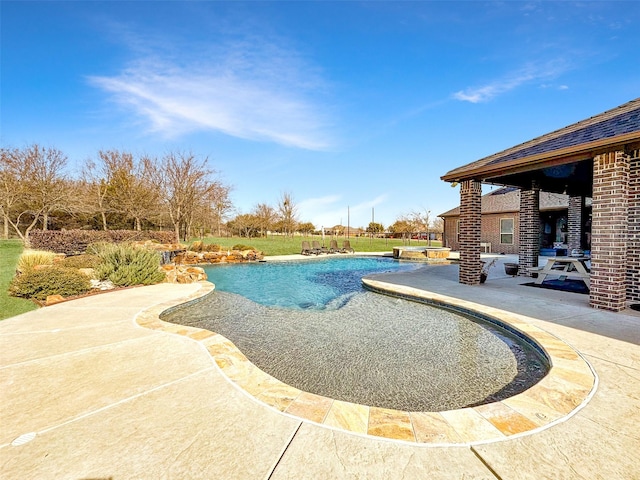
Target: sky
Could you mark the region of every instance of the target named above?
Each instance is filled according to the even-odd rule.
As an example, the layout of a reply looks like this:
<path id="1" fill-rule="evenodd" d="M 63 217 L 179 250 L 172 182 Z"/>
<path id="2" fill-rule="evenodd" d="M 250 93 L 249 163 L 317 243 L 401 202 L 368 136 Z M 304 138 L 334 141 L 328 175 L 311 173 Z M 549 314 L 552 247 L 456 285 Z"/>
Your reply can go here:
<path id="1" fill-rule="evenodd" d="M 99 150 L 112 149 L 159 157 L 169 152 L 190 152 L 207 161 L 219 180 L 232 187 L 231 198 L 238 213 L 250 213 L 260 202 L 275 206 L 284 193 L 292 195 L 300 221 L 310 221 L 318 228 L 339 224 L 365 228 L 372 220 L 387 227 L 403 216 L 429 212 L 431 218 L 459 205 L 459 190 L 439 179 L 448 171 L 640 97 L 640 1 L 409 1 L 193 1 L 1 1 L 0 142 L 3 147 L 21 148 L 36 143 L 61 150 L 68 156 L 70 173 L 77 174 L 86 160 L 96 158 Z"/>

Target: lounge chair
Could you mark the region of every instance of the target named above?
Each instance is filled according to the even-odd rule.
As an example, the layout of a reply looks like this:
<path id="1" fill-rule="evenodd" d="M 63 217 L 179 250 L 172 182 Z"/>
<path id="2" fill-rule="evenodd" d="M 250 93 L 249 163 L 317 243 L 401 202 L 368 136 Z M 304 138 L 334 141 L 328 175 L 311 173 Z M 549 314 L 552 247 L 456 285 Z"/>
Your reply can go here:
<path id="1" fill-rule="evenodd" d="M 339 253 L 340 251 L 340 250 L 338 246 L 337 240 L 332 240 L 331 239 L 328 253 L 332 254 L 333 253 Z"/>
<path id="2" fill-rule="evenodd" d="M 312 250 L 316 252 L 316 254 L 328 253 L 328 251 L 326 247 L 325 246 L 321 246 L 319 241 L 312 241 Z"/>
<path id="3" fill-rule="evenodd" d="M 313 253 L 308 241 L 302 241 L 302 245 L 301 252 L 302 255 L 310 255 Z"/>
<path id="4" fill-rule="evenodd" d="M 354 249 L 350 246 L 350 241 L 348 240 L 344 240 L 343 243 L 343 248 L 341 249 L 341 253 L 354 253 Z"/>

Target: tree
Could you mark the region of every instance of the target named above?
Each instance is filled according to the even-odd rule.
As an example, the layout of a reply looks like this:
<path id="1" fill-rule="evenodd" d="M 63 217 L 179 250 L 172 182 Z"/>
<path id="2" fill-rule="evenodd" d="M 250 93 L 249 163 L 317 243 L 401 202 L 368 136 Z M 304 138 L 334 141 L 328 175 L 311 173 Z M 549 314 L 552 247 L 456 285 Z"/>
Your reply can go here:
<path id="1" fill-rule="evenodd" d="M 242 237 L 243 236 L 248 238 L 258 236 L 260 229 L 260 221 L 254 214 L 239 214 L 234 219 L 229 222 L 228 226 L 232 232 Z"/>
<path id="2" fill-rule="evenodd" d="M 416 211 L 412 212 L 411 217 L 413 223 L 415 227 L 418 232 L 426 232 L 427 236 L 428 245 L 432 244 L 430 240 L 431 220 L 431 211 L 426 209 L 421 210 L 423 211 Z"/>
<path id="3" fill-rule="evenodd" d="M 16 207 L 23 197 L 21 182 L 21 171 L 17 153 L 8 149 L 2 148 L 0 151 L 0 211 L 3 217 L 3 238 L 8 240 L 9 236 L 10 217 L 13 213 Z"/>
<path id="4" fill-rule="evenodd" d="M 161 194 L 161 200 L 165 211 L 168 215 L 174 228 L 177 242 L 181 239 L 187 240 L 191 233 L 191 229 L 197 210 L 202 208 L 206 199 L 210 198 L 217 185 L 213 178 L 213 171 L 207 168 L 208 157 L 199 160 L 191 153 L 177 153 L 171 152 L 164 156 L 154 170 L 153 178 L 158 190 Z"/>
<path id="5" fill-rule="evenodd" d="M 283 232 L 287 236 L 292 235 L 296 231 L 297 223 L 297 207 L 291 194 L 287 192 L 282 193 L 278 203 L 278 212 L 280 217 L 279 219 Z"/>
<path id="6" fill-rule="evenodd" d="M 88 212 L 100 215 L 101 224 L 103 230 L 108 230 L 108 223 L 107 214 L 114 211 L 118 195 L 114 190 L 114 178 L 120 170 L 125 168 L 124 163 L 126 158 L 131 155 L 113 151 L 108 151 L 100 150 L 98 153 L 98 162 L 88 159 L 85 163 L 82 173 L 82 181 L 86 192 L 87 208 L 94 211 Z M 133 160 L 131 156 L 131 164 L 133 164 Z"/>
<path id="7" fill-rule="evenodd" d="M 384 232 L 384 227 L 382 224 L 374 222 L 370 222 L 367 228 L 366 227 L 366 232 L 372 234 L 370 235 L 375 235 Z"/>
<path id="8" fill-rule="evenodd" d="M 298 226 L 298 231 L 307 236 L 313 233 L 316 229 L 316 227 L 310 222 L 303 222 L 305 223 L 300 223 Z"/>
<path id="9" fill-rule="evenodd" d="M 54 148 L 44 148 L 36 144 L 22 149 L 2 149 L 2 170 L 3 194 L 2 208 L 4 221 L 11 225 L 22 240 L 28 245 L 29 232 L 41 221 L 43 231 L 48 229 L 49 216 L 55 211 L 69 208 L 69 181 L 63 173 L 67 162 L 67 157 L 60 151 Z M 13 188 L 13 192 L 8 191 Z"/>
<path id="10" fill-rule="evenodd" d="M 262 203 L 254 206 L 253 214 L 256 219 L 259 230 L 261 236 L 266 236 L 266 232 L 272 228 L 276 215 L 275 209 L 267 204 Z"/>
<path id="11" fill-rule="evenodd" d="M 389 229 L 394 235 L 401 235 L 403 242 L 408 236 L 409 240 L 414 230 L 414 225 L 410 220 L 405 217 L 399 217 L 396 221 Z"/>
<path id="12" fill-rule="evenodd" d="M 112 151 L 101 152 L 100 156 L 109 170 L 109 179 L 107 195 L 109 204 L 113 210 L 124 215 L 127 220 L 133 221 L 134 229 L 140 231 L 142 226 L 142 221 L 158 214 L 158 207 L 160 200 L 160 193 L 153 181 L 155 170 L 155 160 L 146 156 L 136 161 L 132 154 L 126 152 Z"/>
<path id="13" fill-rule="evenodd" d="M 225 185 L 220 182 L 209 193 L 208 201 L 211 208 L 212 221 L 216 226 L 218 237 L 222 236 L 221 233 L 222 225 L 225 220 L 234 207 L 230 199 L 231 186 Z"/>

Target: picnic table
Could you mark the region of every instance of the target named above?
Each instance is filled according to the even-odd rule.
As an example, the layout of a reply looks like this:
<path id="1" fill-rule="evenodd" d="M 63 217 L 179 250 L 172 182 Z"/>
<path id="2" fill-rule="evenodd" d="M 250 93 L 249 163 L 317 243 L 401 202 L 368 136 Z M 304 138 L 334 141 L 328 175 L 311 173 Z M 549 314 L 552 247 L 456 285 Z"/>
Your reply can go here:
<path id="1" fill-rule="evenodd" d="M 533 272 L 537 272 L 538 276 L 534 283 L 540 284 L 550 275 L 559 277 L 560 280 L 571 279 L 575 279 L 582 280 L 590 289 L 590 276 L 589 269 L 585 263 L 591 259 L 588 257 L 568 257 L 549 257 L 546 264 L 542 267 L 531 269 L 529 270 Z"/>

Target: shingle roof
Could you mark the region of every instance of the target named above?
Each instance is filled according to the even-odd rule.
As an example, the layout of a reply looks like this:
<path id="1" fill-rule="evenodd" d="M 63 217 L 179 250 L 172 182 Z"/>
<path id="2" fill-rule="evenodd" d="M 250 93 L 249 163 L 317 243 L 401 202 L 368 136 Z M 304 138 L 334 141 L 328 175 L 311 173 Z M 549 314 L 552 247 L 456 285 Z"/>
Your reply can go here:
<path id="1" fill-rule="evenodd" d="M 516 212 L 520 210 L 520 189 L 512 187 L 504 187 L 488 193 L 482 196 L 481 201 L 481 214 Z M 568 195 L 540 191 L 540 211 L 549 210 L 556 210 L 568 207 Z M 437 216 L 443 217 L 460 216 L 460 207 L 457 207 Z"/>
<path id="2" fill-rule="evenodd" d="M 516 161 L 519 166 L 529 158 L 533 164 L 543 162 L 547 158 L 554 158 L 559 155 L 564 154 L 568 155 L 583 151 L 588 152 L 590 148 L 597 149 L 602 149 L 609 145 L 616 145 L 620 142 L 635 142 L 640 141 L 640 97 L 623 105 L 521 144 L 450 171 L 441 178 L 447 181 L 458 181 L 464 178 L 473 178 L 474 173 L 494 167 L 507 169 Z"/>

